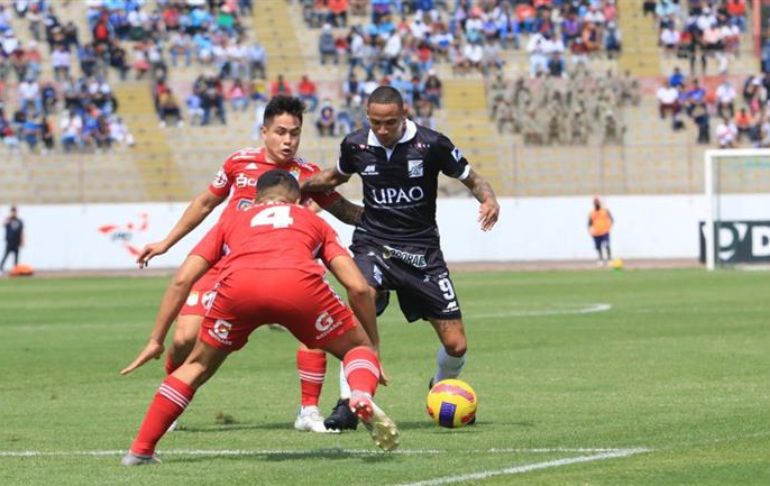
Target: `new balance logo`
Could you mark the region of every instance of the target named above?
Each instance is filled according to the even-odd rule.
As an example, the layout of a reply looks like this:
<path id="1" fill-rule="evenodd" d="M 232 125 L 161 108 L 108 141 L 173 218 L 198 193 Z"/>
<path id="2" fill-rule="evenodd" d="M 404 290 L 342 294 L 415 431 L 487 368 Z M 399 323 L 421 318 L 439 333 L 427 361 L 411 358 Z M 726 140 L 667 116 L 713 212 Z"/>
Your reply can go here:
<path id="1" fill-rule="evenodd" d="M 362 170 L 362 175 L 377 175 L 379 174 L 376 169 L 376 166 L 372 164 L 365 167 L 363 171 Z"/>

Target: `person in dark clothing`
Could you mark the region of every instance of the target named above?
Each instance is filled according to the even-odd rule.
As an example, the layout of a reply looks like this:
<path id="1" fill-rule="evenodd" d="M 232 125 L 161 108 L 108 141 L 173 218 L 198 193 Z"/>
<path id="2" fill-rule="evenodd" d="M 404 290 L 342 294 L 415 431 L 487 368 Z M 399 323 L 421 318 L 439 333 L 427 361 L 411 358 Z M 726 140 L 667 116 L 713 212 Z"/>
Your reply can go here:
<path id="1" fill-rule="evenodd" d="M 4 224 L 5 228 L 5 234 L 6 246 L 4 255 L 0 264 L 0 272 L 4 271 L 5 262 L 10 254 L 14 253 L 14 266 L 18 265 L 19 251 L 22 246 L 24 241 L 23 234 L 23 223 L 17 216 L 17 211 L 15 206 L 11 206 L 10 213 Z"/>

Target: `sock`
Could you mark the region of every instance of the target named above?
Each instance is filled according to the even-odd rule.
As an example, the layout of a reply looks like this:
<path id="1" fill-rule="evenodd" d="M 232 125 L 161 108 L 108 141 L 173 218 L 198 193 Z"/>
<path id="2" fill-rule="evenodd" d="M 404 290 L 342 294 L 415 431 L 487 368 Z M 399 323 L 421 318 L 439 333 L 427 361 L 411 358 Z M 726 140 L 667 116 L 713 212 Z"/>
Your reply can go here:
<path id="1" fill-rule="evenodd" d="M 165 367 L 166 375 L 168 376 L 172 374 L 181 364 L 175 364 L 172 360 L 169 352 L 166 355 Z"/>
<path id="2" fill-rule="evenodd" d="M 434 377 L 434 384 L 445 379 L 457 378 L 460 374 L 465 363 L 466 352 L 463 356 L 457 357 L 447 354 L 445 349 L 442 346 L 437 353 L 437 368 Z"/>
<path id="3" fill-rule="evenodd" d="M 318 407 L 319 399 L 324 381 L 326 369 L 326 354 L 322 351 L 299 348 L 297 351 L 297 369 L 300 381 L 301 393 L 301 403 L 302 407 L 314 406 Z"/>
<path id="4" fill-rule="evenodd" d="M 377 386 L 380 374 L 379 372 L 380 368 L 379 361 L 373 350 L 367 347 L 360 346 L 350 350 L 345 355 L 343 361 L 345 375 L 350 388 L 354 392 L 362 392 L 374 396 Z"/>
<path id="5" fill-rule="evenodd" d="M 138 434 L 131 447 L 131 452 L 141 455 L 152 455 L 155 450 L 156 444 L 165 433 L 173 421 L 177 419 L 185 409 L 194 396 L 195 390 L 191 386 L 172 376 L 168 376 L 160 386 L 148 409 Z"/>
<path id="6" fill-rule="evenodd" d="M 349 399 L 351 394 L 350 384 L 349 386 L 345 373 L 344 366 L 341 362 L 340 364 L 339 383 L 340 387 L 340 391 L 339 395 L 340 399 Z"/>

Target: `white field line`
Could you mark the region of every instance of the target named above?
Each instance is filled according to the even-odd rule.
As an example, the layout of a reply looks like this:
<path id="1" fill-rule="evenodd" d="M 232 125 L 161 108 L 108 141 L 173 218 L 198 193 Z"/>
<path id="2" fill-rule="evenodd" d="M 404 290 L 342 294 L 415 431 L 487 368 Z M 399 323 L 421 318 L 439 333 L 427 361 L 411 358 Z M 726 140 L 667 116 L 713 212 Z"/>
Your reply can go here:
<path id="1" fill-rule="evenodd" d="M 440 485 L 470 481 L 482 480 L 497 476 L 521 474 L 533 471 L 559 467 L 575 464 L 627 457 L 649 451 L 648 449 L 636 448 L 638 449 L 620 449 L 594 454 L 560 459 L 517 466 L 496 470 L 492 470 L 453 476 L 449 476 L 416 482 L 410 483 L 404 483 L 399 486 L 429 486 Z"/>
<path id="2" fill-rule="evenodd" d="M 158 450 L 158 455 L 197 456 L 220 457 L 251 456 L 291 455 L 302 456 L 320 454 L 341 454 L 367 456 L 384 454 L 380 451 L 375 449 L 350 449 L 329 448 L 323 449 L 288 450 L 274 449 L 257 449 L 253 450 L 229 449 L 220 450 L 190 449 Z M 407 449 L 394 451 L 388 454 L 413 455 L 430 455 L 460 453 L 465 454 L 501 454 L 524 453 L 614 453 L 628 451 L 644 452 L 648 450 L 643 448 L 627 449 L 605 448 L 571 448 L 557 447 L 555 448 L 502 448 L 454 450 L 444 449 Z M 127 450 L 40 451 L 27 450 L 25 451 L 0 451 L 0 458 L 43 457 L 70 457 L 89 456 L 93 457 L 118 456 L 125 454 Z"/>
<path id="3" fill-rule="evenodd" d="M 512 309 L 489 313 L 477 313 L 467 309 L 462 310 L 465 320 L 493 318 L 514 317 L 530 317 L 560 315 L 575 315 L 605 312 L 612 309 L 612 305 L 605 303 L 588 303 L 586 304 L 564 304 L 564 308 L 536 308 L 528 310 L 525 309 L 519 310 Z M 402 322 L 403 319 L 396 317 L 387 317 L 379 319 L 382 321 L 389 322 Z"/>

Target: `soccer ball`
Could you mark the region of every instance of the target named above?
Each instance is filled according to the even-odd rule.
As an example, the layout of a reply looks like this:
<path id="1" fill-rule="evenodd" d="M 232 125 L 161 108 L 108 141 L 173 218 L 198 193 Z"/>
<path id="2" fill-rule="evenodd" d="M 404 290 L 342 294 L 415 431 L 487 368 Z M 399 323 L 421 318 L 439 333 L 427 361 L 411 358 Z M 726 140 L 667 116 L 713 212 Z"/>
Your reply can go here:
<path id="1" fill-rule="evenodd" d="M 620 270 L 623 268 L 624 264 L 622 260 L 623 259 L 617 258 L 610 261 L 610 266 L 611 268 L 616 270 Z"/>
<path id="2" fill-rule="evenodd" d="M 427 398 L 427 412 L 436 423 L 442 427 L 453 428 L 462 427 L 472 421 L 475 417 L 478 401 L 475 391 L 466 382 L 456 379 L 446 379 L 435 384 L 429 392 Z"/>

